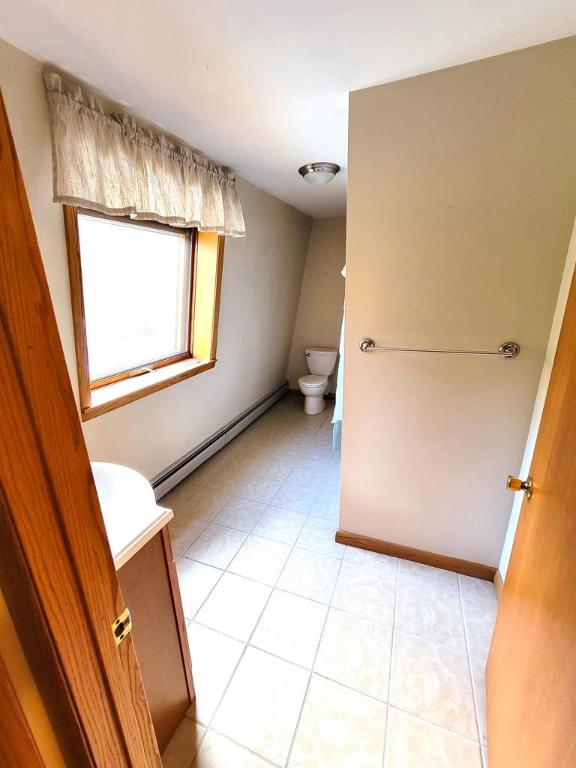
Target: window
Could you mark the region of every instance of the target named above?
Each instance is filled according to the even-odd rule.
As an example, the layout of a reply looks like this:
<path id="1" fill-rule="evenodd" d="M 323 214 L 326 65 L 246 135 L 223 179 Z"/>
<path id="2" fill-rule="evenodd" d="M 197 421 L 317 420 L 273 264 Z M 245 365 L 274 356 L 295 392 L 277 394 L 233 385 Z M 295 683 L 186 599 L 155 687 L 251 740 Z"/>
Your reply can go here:
<path id="1" fill-rule="evenodd" d="M 79 213 L 78 222 L 90 380 L 92 387 L 108 383 L 110 379 L 130 376 L 153 367 L 190 356 L 189 324 L 191 293 L 191 235 L 183 230 L 174 230 Z"/>
<path id="2" fill-rule="evenodd" d="M 213 233 L 201 233 L 146 221 L 136 221 L 123 217 L 114 217 L 65 206 L 65 214 L 81 406 L 84 419 L 95 416 L 212 367 L 215 363 L 218 310 L 224 239 Z"/>

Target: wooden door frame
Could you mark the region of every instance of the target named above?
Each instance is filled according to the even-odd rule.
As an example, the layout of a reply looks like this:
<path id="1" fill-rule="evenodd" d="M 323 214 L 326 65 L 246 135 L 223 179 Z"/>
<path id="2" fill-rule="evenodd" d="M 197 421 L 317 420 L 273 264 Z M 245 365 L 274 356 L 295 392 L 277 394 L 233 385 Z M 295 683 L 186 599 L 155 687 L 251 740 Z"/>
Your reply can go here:
<path id="1" fill-rule="evenodd" d="M 0 656 L 0 711 L 2 715 L 0 719 L 0 766 L 27 766 L 27 768 L 48 768 L 41 754 L 23 710 L 16 691 L 12 683 L 2 656 Z"/>
<path id="2" fill-rule="evenodd" d="M 0 96 L 0 585 L 67 763 L 78 768 L 150 768 L 162 765 L 131 638 L 116 646 L 110 624 L 124 608 L 56 323 L 49 291 L 3 100 Z"/>

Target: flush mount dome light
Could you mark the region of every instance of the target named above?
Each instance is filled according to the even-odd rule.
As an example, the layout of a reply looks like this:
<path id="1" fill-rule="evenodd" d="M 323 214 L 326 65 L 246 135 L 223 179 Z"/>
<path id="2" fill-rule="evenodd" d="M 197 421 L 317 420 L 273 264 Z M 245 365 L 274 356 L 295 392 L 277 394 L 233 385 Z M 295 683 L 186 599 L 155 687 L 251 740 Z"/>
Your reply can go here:
<path id="1" fill-rule="evenodd" d="M 305 181 L 313 185 L 320 185 L 329 183 L 340 170 L 340 166 L 334 163 L 326 162 L 314 162 L 301 166 L 298 171 L 301 174 Z"/>

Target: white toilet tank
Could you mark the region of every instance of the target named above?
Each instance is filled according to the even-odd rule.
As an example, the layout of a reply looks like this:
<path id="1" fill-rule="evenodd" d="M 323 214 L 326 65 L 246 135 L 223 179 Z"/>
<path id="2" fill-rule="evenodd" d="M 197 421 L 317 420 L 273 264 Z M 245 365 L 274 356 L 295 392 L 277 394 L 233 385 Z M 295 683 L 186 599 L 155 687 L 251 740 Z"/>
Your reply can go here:
<path id="1" fill-rule="evenodd" d="M 336 349 L 321 347 L 308 347 L 305 351 L 309 371 L 313 374 L 320 375 L 329 376 L 333 373 L 336 363 L 338 355 L 338 350 Z"/>

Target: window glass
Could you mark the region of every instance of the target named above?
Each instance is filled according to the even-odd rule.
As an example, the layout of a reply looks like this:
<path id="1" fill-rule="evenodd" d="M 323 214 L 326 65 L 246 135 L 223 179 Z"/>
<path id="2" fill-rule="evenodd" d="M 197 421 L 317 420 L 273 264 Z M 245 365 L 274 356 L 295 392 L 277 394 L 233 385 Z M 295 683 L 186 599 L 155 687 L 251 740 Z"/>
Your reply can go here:
<path id="1" fill-rule="evenodd" d="M 188 352 L 191 260 L 189 238 L 182 232 L 78 213 L 78 220 L 90 377 L 93 381 L 132 370 Z"/>

